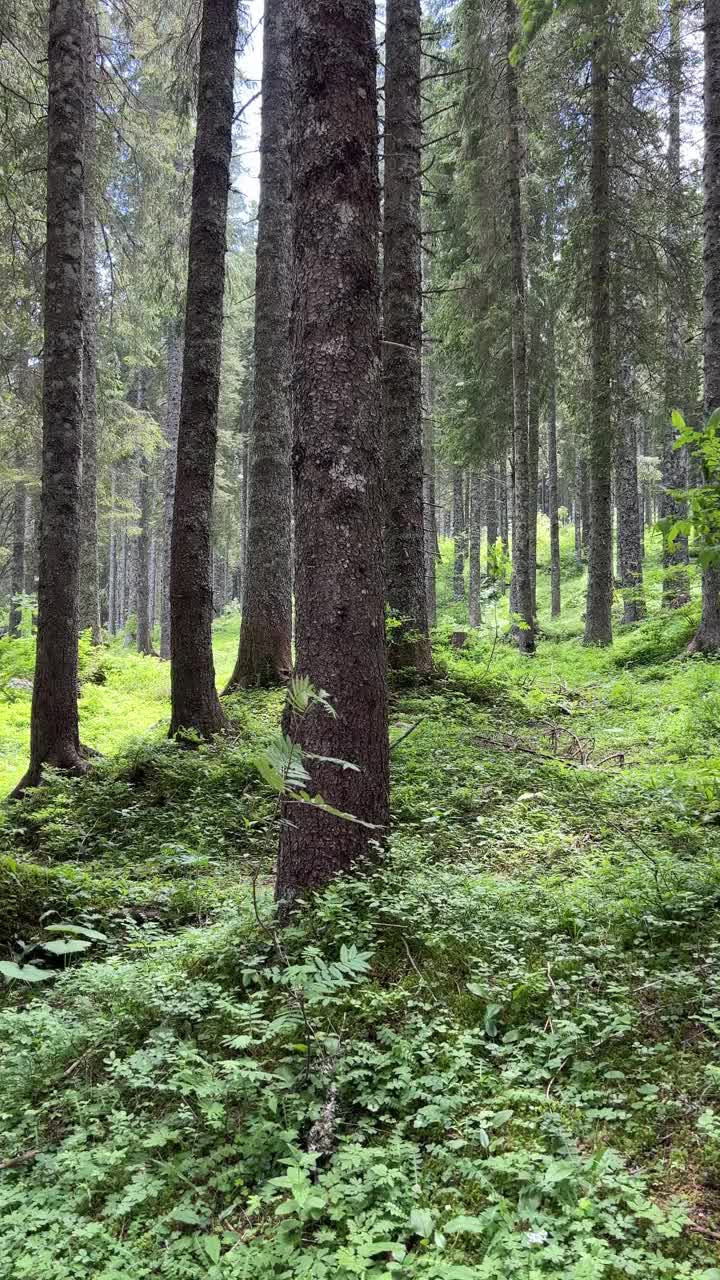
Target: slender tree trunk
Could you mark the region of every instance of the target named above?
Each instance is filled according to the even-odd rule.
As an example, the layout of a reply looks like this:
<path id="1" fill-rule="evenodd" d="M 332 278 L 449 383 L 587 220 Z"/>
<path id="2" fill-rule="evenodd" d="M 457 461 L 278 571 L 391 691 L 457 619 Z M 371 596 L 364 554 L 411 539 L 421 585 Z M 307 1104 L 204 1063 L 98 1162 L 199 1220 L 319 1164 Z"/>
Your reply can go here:
<path id="1" fill-rule="evenodd" d="M 80 748 L 77 705 L 79 568 L 81 497 L 83 263 L 85 88 L 85 63 L 83 53 L 84 0 L 51 0 L 49 11 L 48 84 L 47 230 L 45 271 L 42 495 L 39 561 L 37 650 L 31 716 L 30 767 L 14 793 L 39 783 L 44 764 L 78 773 L 84 769 Z"/>
<path id="2" fill-rule="evenodd" d="M 388 650 L 389 663 L 395 668 L 414 667 L 420 674 L 429 672 L 431 665 L 425 574 L 421 360 L 422 322 L 421 258 L 421 0 L 388 0 L 386 11 L 385 69 L 383 277 L 383 403 L 385 427 L 386 527 L 386 565 L 388 605 L 402 623 Z"/>
<path id="3" fill-rule="evenodd" d="M 487 530 L 486 573 L 489 582 L 494 582 L 497 577 L 496 552 L 496 545 L 498 538 L 498 514 L 496 472 L 495 464 L 489 464 L 486 469 L 485 476 L 485 510 Z"/>
<path id="4" fill-rule="evenodd" d="M 383 458 L 378 267 L 379 195 L 377 156 L 375 9 L 373 0 L 291 0 L 294 25 L 292 135 L 295 276 L 293 305 L 295 554 L 296 560 L 296 671 L 329 692 L 337 717 L 316 706 L 301 722 L 296 733 L 304 750 L 355 762 L 358 772 L 314 761 L 312 786 L 330 802 L 377 828 L 336 818 L 311 806 L 286 804 L 281 833 L 276 894 L 284 917 L 302 895 L 324 885 L 338 873 L 356 870 L 386 826 L 389 812 L 389 756 L 385 678 L 383 502 Z"/>
<path id="5" fill-rule="evenodd" d="M 150 471 L 150 460 L 146 457 L 140 457 L 139 499 L 139 535 L 137 541 L 136 618 L 137 622 L 136 641 L 137 652 L 146 656 L 152 653 L 151 609 L 150 600 L 150 557 L 152 506 L 152 481 Z M 137 408 L 143 407 L 143 395 L 142 384 L 139 380 L 137 395 Z"/>
<path id="6" fill-rule="evenodd" d="M 539 447 L 539 430 L 540 404 L 537 384 L 531 388 L 529 399 L 528 435 L 529 501 L 529 562 L 532 610 L 533 619 L 537 613 L 537 537 L 538 503 Z M 536 372 L 534 376 L 538 378 L 540 355 L 539 348 L 532 363 Z M 538 347 L 540 342 L 534 341 Z"/>
<path id="7" fill-rule="evenodd" d="M 685 461 L 683 452 L 674 448 L 676 436 L 672 422 L 672 411 L 679 407 L 684 377 L 682 332 L 683 320 L 682 284 L 674 257 L 679 252 L 681 240 L 680 223 L 683 199 L 680 146 L 683 61 L 680 26 L 680 0 L 670 0 L 670 28 L 667 161 L 668 182 L 666 232 L 667 252 L 666 339 L 664 413 L 662 444 L 662 485 L 660 501 L 660 514 L 662 519 L 678 520 L 686 517 L 688 505 L 672 496 L 672 490 L 679 490 L 685 487 Z M 675 609 L 689 601 L 688 548 L 687 536 L 679 536 L 671 550 L 665 545 L 663 552 L 664 577 L 663 584 L 663 606 Z"/>
<path id="8" fill-rule="evenodd" d="M 171 737 L 183 730 L 192 730 L 207 739 L 226 726 L 216 689 L 212 645 L 212 591 L 210 579 L 210 529 L 217 437 L 217 420 L 222 336 L 227 212 L 232 144 L 234 66 L 237 29 L 237 0 L 204 0 L 201 29 L 197 119 L 190 229 L 184 354 L 171 551 Z"/>
<path id="9" fill-rule="evenodd" d="M 469 586 L 468 590 L 469 608 L 469 624 L 473 627 L 479 627 L 482 621 L 480 596 L 482 575 L 480 555 L 482 526 L 482 479 L 479 471 L 473 470 L 470 474 L 469 551 Z"/>
<path id="10" fill-rule="evenodd" d="M 642 564 L 642 523 L 637 464 L 637 438 L 636 423 L 630 399 L 631 376 L 629 370 L 621 370 L 620 382 L 623 392 L 623 420 L 615 440 L 616 475 L 618 568 L 623 600 L 623 623 L 630 624 L 641 620 L 646 613 L 643 591 Z"/>
<path id="11" fill-rule="evenodd" d="M 423 363 L 424 397 L 423 435 L 424 471 L 424 496 L 423 503 L 425 582 L 428 622 L 430 626 L 436 626 L 437 616 L 436 564 L 438 542 L 436 516 L 436 469 L 434 435 L 434 414 L 432 369 L 427 357 Z"/>
<path id="12" fill-rule="evenodd" d="M 550 316 L 548 336 L 547 446 L 548 452 L 548 501 L 550 529 L 551 583 L 551 618 L 559 617 L 561 612 L 561 576 L 558 504 L 557 431 L 556 369 L 555 356 L 555 338 L 554 317 Z"/>
<path id="13" fill-rule="evenodd" d="M 704 407 L 706 419 L 720 406 L 720 0 L 704 0 L 704 235 L 703 246 L 704 280 Z M 692 652 L 717 652 L 720 647 L 720 565 L 712 564 L 703 571 L 702 610 L 700 626 L 690 646 Z"/>
<path id="14" fill-rule="evenodd" d="M 110 635 L 114 635 L 116 630 L 116 602 L 117 580 L 117 541 L 115 508 L 116 490 L 116 483 L 115 466 L 110 467 L 110 500 L 109 523 L 108 570 L 108 631 Z"/>
<path id="15" fill-rule="evenodd" d="M 511 55 L 517 40 L 517 12 L 515 0 L 506 0 L 506 27 L 508 57 L 505 66 L 507 105 L 507 162 L 510 215 L 511 305 L 513 392 L 513 451 L 514 485 L 512 549 L 512 607 L 522 623 L 514 630 L 520 652 L 532 653 L 534 649 L 534 626 L 531 561 L 532 547 L 530 523 L 531 508 L 527 362 L 525 262 L 521 193 L 521 154 L 517 70 Z"/>
<path id="16" fill-rule="evenodd" d="M 249 450 L 249 437 L 246 436 L 242 450 L 242 476 L 240 521 L 241 533 L 241 606 L 245 607 L 245 579 L 247 563 L 248 528 L 249 492 L 249 475 L 250 471 Z"/>
<path id="17" fill-rule="evenodd" d="M 612 525 L 611 492 L 612 441 L 611 399 L 610 250 L 608 0 L 592 0 L 593 42 L 591 85 L 591 213 L 592 217 L 591 290 L 592 394 L 590 436 L 590 533 L 585 634 L 585 644 L 606 645 L 612 643 Z"/>
<path id="18" fill-rule="evenodd" d="M 8 631 L 9 637 L 16 637 L 20 635 L 22 620 L 22 609 L 21 598 L 25 590 L 26 507 L 27 503 L 26 485 L 22 473 L 24 469 L 24 460 L 22 452 L 18 447 L 15 459 L 15 468 L 18 473 L 13 490 L 12 553 L 11 557 L 10 600 Z"/>
<path id="19" fill-rule="evenodd" d="M 81 632 L 89 628 L 94 644 L 101 641 L 99 587 L 97 492 L 97 303 L 95 194 L 97 146 L 96 111 L 96 58 L 98 37 L 96 16 L 91 5 L 86 9 L 84 17 L 84 47 L 86 74 L 85 171 L 84 272 L 83 360 L 82 373 L 83 414 L 82 431 L 82 499 L 80 565 L 79 624 Z"/>
<path id="20" fill-rule="evenodd" d="M 265 0 L 264 14 L 260 190 L 255 293 L 255 366 L 254 409 L 250 443 L 250 465 L 245 607 L 242 613 L 238 658 L 225 692 L 241 686 L 272 685 L 287 680 L 292 666 L 291 644 L 292 638 L 290 354 L 289 350 L 291 233 L 289 130 L 290 124 L 289 41 L 287 0 Z"/>
<path id="21" fill-rule="evenodd" d="M 168 382 L 165 427 L 165 440 L 166 448 L 163 485 L 163 519 L 161 605 L 160 614 L 160 659 L 169 660 L 171 655 L 170 631 L 171 627 L 170 588 L 172 531 L 177 459 L 177 446 L 180 411 L 183 357 L 183 338 L 180 324 L 172 328 L 168 336 Z"/>
<path id="22" fill-rule="evenodd" d="M 36 593 L 37 583 L 37 570 L 39 543 L 39 527 L 40 523 L 39 502 L 39 496 L 36 492 L 27 496 L 26 503 L 25 561 L 25 582 L 24 589 L 26 595 L 32 596 Z"/>
<path id="23" fill-rule="evenodd" d="M 465 589 L 464 572 L 466 549 L 466 533 L 464 495 L 463 470 L 458 466 L 452 466 L 452 488 L 453 506 L 452 511 L 454 547 L 453 598 L 457 602 L 465 599 Z"/>

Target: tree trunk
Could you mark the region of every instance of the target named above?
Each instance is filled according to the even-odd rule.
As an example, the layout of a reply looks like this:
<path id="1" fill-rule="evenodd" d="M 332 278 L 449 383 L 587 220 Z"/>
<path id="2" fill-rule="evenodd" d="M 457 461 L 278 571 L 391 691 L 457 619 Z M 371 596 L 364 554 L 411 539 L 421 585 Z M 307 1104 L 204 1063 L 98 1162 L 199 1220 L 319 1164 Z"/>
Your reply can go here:
<path id="1" fill-rule="evenodd" d="M 676 434 L 672 422 L 672 412 L 679 407 L 684 375 L 682 331 L 683 319 L 682 281 L 678 278 L 677 257 L 680 249 L 683 194 L 680 151 L 683 60 L 680 27 L 680 5 L 678 0 L 670 0 L 670 28 L 668 114 L 668 144 L 667 159 L 668 181 L 666 232 L 667 247 L 666 256 L 667 282 L 664 417 L 662 443 L 662 484 L 660 502 L 660 518 L 676 520 L 687 518 L 687 504 L 672 496 L 671 490 L 679 490 L 685 487 L 685 460 L 681 451 L 674 448 Z M 663 546 L 663 606 L 671 608 L 680 607 L 689 601 L 688 548 L 687 536 L 682 535 L 675 540 L 672 550 Z"/>
<path id="2" fill-rule="evenodd" d="M 551 583 L 551 618 L 559 617 L 561 612 L 561 576 L 558 504 L 557 431 L 556 373 L 554 317 L 550 316 L 548 338 L 547 442 L 548 456 L 548 501 L 550 529 Z"/>
<path id="3" fill-rule="evenodd" d="M 212 590 L 210 578 L 210 530 L 217 437 L 217 419 L 222 338 L 227 212 L 232 144 L 234 66 L 238 16 L 236 0 L 204 0 L 201 29 L 197 119 L 190 228 L 184 354 L 171 551 L 171 736 L 188 729 L 207 739 L 226 726 L 216 689 L 212 645 Z"/>
<path id="4" fill-rule="evenodd" d="M 423 431 L 424 477 L 423 517 L 424 521 L 424 552 L 426 601 L 429 626 L 436 626 L 437 617 L 436 561 L 438 544 L 436 514 L 436 469 L 434 435 L 434 414 L 432 370 L 428 358 L 423 361 L 424 401 Z"/>
<path id="5" fill-rule="evenodd" d="M 163 521 L 161 598 L 160 619 L 160 659 L 169 660 L 171 655 L 171 619 L 170 596 L 171 554 L 173 514 L 177 460 L 177 446 L 180 410 L 184 342 L 180 324 L 176 324 L 168 334 L 168 376 L 165 433 L 166 452 L 165 456 L 163 486 Z"/>
<path id="6" fill-rule="evenodd" d="M 152 482 L 150 472 L 150 460 L 142 455 L 139 459 L 140 472 L 139 485 L 139 535 L 137 541 L 136 616 L 136 646 L 139 653 L 145 655 L 152 654 L 152 642 L 150 612 L 150 554 L 152 507 Z M 144 397 L 143 374 L 139 372 L 136 396 L 136 405 L 138 409 L 144 408 Z"/>
<path id="7" fill-rule="evenodd" d="M 255 370 L 253 423 L 251 433 L 245 605 L 242 613 L 238 657 L 225 693 L 242 686 L 273 685 L 287 680 L 292 666 L 291 480 L 290 363 L 289 339 L 291 258 L 289 36 L 286 0 L 265 0 L 264 18 L 260 189 L 255 292 Z"/>
<path id="8" fill-rule="evenodd" d="M 423 441 L 421 367 L 422 322 L 421 252 L 421 0 L 388 0 L 386 11 L 385 68 L 383 275 L 383 405 L 385 428 L 386 532 L 387 603 L 401 623 L 387 652 L 393 668 L 413 667 L 420 673 L 429 673 L 431 662 L 426 593 L 423 503 Z"/>
<path id="9" fill-rule="evenodd" d="M 468 590 L 469 608 L 469 626 L 478 628 L 482 623 L 480 594 L 482 577 L 480 556 L 482 523 L 482 480 L 479 471 L 473 470 L 470 474 L 469 551 L 469 586 Z"/>
<path id="10" fill-rule="evenodd" d="M 313 788 L 335 806 L 377 826 L 369 828 L 299 804 L 285 804 L 280 843 L 276 893 L 283 918 L 301 896 L 328 883 L 338 872 L 356 871 L 387 824 L 389 811 L 389 757 L 385 676 L 383 502 L 383 436 L 381 399 L 378 264 L 379 198 L 377 151 L 375 12 L 374 0 L 359 0 L 340 6 L 333 0 L 292 0 L 294 101 L 292 106 L 293 216 L 295 271 L 293 306 L 295 555 L 296 559 L 296 671 L 329 692 L 337 718 L 315 706 L 296 728 L 303 750 L 354 762 L 360 772 L 312 761 Z"/>
<path id="11" fill-rule="evenodd" d="M 485 510 L 487 533 L 486 564 L 486 575 L 490 583 L 497 579 L 496 546 L 498 538 L 498 512 L 496 474 L 496 468 L 494 464 L 489 464 L 486 469 L 485 476 Z"/>
<path id="12" fill-rule="evenodd" d="M 531 561 L 532 545 L 530 525 L 531 506 L 530 495 L 530 473 L 526 319 L 525 258 L 521 195 L 521 154 L 517 70 L 511 55 L 517 40 L 517 12 L 515 0 L 506 0 L 506 33 L 508 57 L 505 64 L 507 107 L 507 150 L 508 196 L 510 211 L 511 307 L 513 394 L 513 445 L 514 491 L 512 545 L 512 608 L 521 621 L 514 631 L 520 652 L 532 653 L 534 649 L 534 626 Z"/>
<path id="13" fill-rule="evenodd" d="M 101 641 L 99 590 L 97 492 L 97 311 L 95 187 L 96 181 L 97 132 L 96 125 L 96 59 L 98 36 L 96 16 L 90 6 L 84 15 L 84 45 L 86 76 L 84 265 L 83 285 L 84 289 L 82 390 L 83 399 L 82 446 L 82 497 L 80 567 L 79 624 L 81 632 L 89 628 L 94 644 Z"/>
<path id="14" fill-rule="evenodd" d="M 452 467 L 452 491 L 453 505 L 452 509 L 454 548 L 453 601 L 463 601 L 465 595 L 464 571 L 466 551 L 466 536 L 463 469 L 457 465 Z"/>
<path id="15" fill-rule="evenodd" d="M 592 390 L 590 433 L 590 531 L 585 636 L 587 645 L 606 645 L 612 643 L 612 518 L 611 495 L 612 438 L 611 401 L 610 252 L 609 115 L 608 26 L 608 0 L 592 0 L 593 42 L 591 84 L 591 300 Z"/>
<path id="16" fill-rule="evenodd" d="M 704 0 L 704 233 L 703 246 L 704 280 L 704 407 L 706 421 L 720 405 L 720 0 Z M 720 565 L 711 564 L 703 572 L 702 609 L 700 626 L 690 646 L 692 652 L 717 652 L 720 648 Z"/>
<path id="17" fill-rule="evenodd" d="M 85 63 L 83 51 L 84 0 L 51 0 L 49 13 L 48 82 L 47 232 L 45 269 L 42 492 L 39 561 L 37 653 L 33 688 L 29 769 L 14 793 L 39 783 L 44 764 L 80 773 L 84 768 L 79 741 L 77 690 L 78 660 L 78 609 L 81 497 L 82 406 L 82 354 L 84 205 Z"/>
<path id="18" fill-rule="evenodd" d="M 623 420 L 616 435 L 615 448 L 615 470 L 616 476 L 618 569 L 623 601 L 623 624 L 632 624 L 642 619 L 646 613 L 643 591 L 642 566 L 642 523 L 637 464 L 637 438 L 636 423 L 630 399 L 631 376 L 629 370 L 621 370 L 620 384 L 624 393 L 622 403 Z"/>
<path id="19" fill-rule="evenodd" d="M 22 604 L 21 599 L 25 590 L 25 579 L 26 513 L 27 497 L 25 480 L 22 476 L 24 468 L 24 458 L 22 452 L 18 447 L 15 459 L 15 469 L 18 474 L 13 489 L 12 550 L 10 584 L 10 603 L 8 627 L 8 636 L 19 637 L 22 623 Z"/>

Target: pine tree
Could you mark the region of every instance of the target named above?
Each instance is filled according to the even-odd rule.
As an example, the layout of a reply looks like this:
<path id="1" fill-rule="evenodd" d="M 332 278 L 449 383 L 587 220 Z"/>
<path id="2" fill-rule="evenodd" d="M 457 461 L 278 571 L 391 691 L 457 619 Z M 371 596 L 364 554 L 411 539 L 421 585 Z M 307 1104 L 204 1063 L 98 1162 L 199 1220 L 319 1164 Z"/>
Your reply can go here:
<path id="1" fill-rule="evenodd" d="M 255 288 L 255 395 L 249 452 L 248 527 L 244 596 L 238 658 L 226 692 L 240 686 L 273 684 L 286 680 L 291 669 L 292 609 L 290 431 L 290 365 L 289 342 L 291 244 L 289 135 L 290 115 L 289 38 L 286 0 L 266 0 L 264 14 L 260 191 Z"/>
<path id="2" fill-rule="evenodd" d="M 39 556 L 37 650 L 33 689 L 29 767 L 14 794 L 39 783 L 44 764 L 77 773 L 84 770 L 79 737 L 77 693 L 82 424 L 82 365 L 85 111 L 84 0 L 52 0 L 49 7 L 48 86 L 47 230 L 45 272 L 42 493 Z"/>
<path id="3" fill-rule="evenodd" d="M 357 771 L 315 761 L 311 770 L 317 791 L 339 808 L 377 826 L 376 831 L 308 806 L 288 804 L 281 834 L 276 892 L 283 915 L 302 895 L 357 867 L 388 822 L 389 762 L 385 676 L 383 541 L 383 438 L 381 404 L 378 257 L 379 201 L 375 75 L 376 61 L 374 0 L 292 0 L 294 93 L 292 119 L 294 285 L 293 322 L 295 444 L 293 458 L 295 509 L 296 672 L 328 691 L 337 716 L 316 708 L 300 722 L 299 739 L 304 750 L 353 762 Z"/>
<path id="4" fill-rule="evenodd" d="M 237 0 L 204 0 L 201 31 L 197 121 L 190 229 L 184 354 L 171 551 L 171 736 L 188 729 L 208 738 L 225 726 L 225 718 L 216 692 L 212 644 L 212 592 L 210 576 L 210 527 L 215 465 L 224 291 L 227 211 L 232 141 L 234 66 L 238 19 Z"/>

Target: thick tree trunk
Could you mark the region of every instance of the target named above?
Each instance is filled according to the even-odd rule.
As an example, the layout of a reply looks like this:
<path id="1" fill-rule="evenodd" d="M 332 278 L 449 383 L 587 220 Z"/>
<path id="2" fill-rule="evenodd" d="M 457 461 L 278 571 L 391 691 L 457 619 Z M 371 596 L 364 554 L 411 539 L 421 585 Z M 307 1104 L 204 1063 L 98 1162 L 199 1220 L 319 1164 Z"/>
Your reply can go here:
<path id="1" fill-rule="evenodd" d="M 469 611 L 469 624 L 473 627 L 479 627 L 482 621 L 480 596 L 482 575 L 480 558 L 482 523 L 482 480 L 479 471 L 473 470 L 470 474 L 469 551 L 469 585 L 468 589 Z"/>
<path id="2" fill-rule="evenodd" d="M 462 601 L 465 597 L 465 590 L 464 571 L 466 552 L 466 532 L 464 494 L 464 480 L 462 467 L 452 466 L 452 493 L 453 503 L 452 512 L 454 548 L 453 595 L 454 601 Z"/>
<path id="3" fill-rule="evenodd" d="M 96 59 L 98 35 L 95 13 L 88 7 L 84 21 L 84 44 L 86 75 L 85 172 L 83 363 L 82 380 L 83 409 L 82 466 L 82 498 L 80 568 L 79 625 L 81 632 L 89 628 L 94 644 L 101 641 L 99 587 L 97 493 L 97 302 L 95 197 L 97 140 L 96 117 Z"/>
<path id="4" fill-rule="evenodd" d="M 297 725 L 297 737 L 305 751 L 355 762 L 360 772 L 312 761 L 313 788 L 334 805 L 377 827 L 369 828 L 299 804 L 285 804 L 280 843 L 276 893 L 283 917 L 306 892 L 322 887 L 339 872 L 356 871 L 387 824 L 389 809 L 389 756 L 385 678 L 383 502 L 383 438 L 381 392 L 378 257 L 379 203 L 377 152 L 375 13 L 374 0 L 292 0 L 291 11 L 294 23 L 292 136 L 294 253 L 293 344 L 296 601 L 296 671 L 330 693 L 336 719 L 317 706 Z"/>
<path id="5" fill-rule="evenodd" d="M 593 42 L 591 84 L 591 300 L 592 390 L 589 461 L 590 467 L 590 531 L 585 636 L 587 645 L 606 645 L 612 643 L 612 522 L 611 489 L 612 446 L 611 389 L 610 254 L 608 0 L 592 0 Z"/>
<path id="6" fill-rule="evenodd" d="M 425 574 L 421 360 L 422 322 L 421 255 L 421 0 L 388 0 L 386 11 L 385 68 L 383 275 L 383 406 L 385 426 L 386 528 L 386 568 L 388 605 L 401 622 L 387 653 L 394 668 L 413 667 L 420 673 L 427 673 L 431 666 Z"/>
<path id="7" fill-rule="evenodd" d="M 720 406 L 720 0 L 704 0 L 704 230 L 703 251 L 704 273 L 704 407 L 706 419 Z M 720 565 L 711 564 L 703 572 L 702 612 L 700 626 L 690 646 L 692 652 L 717 652 L 720 648 Z"/>
<path id="8" fill-rule="evenodd" d="M 666 232 L 667 248 L 666 345 L 665 361 L 664 416 L 662 443 L 662 485 L 660 501 L 660 515 L 662 519 L 682 519 L 686 517 L 686 504 L 673 496 L 671 491 L 685 488 L 685 461 L 682 451 L 674 448 L 676 436 L 672 422 L 672 412 L 680 406 L 684 376 L 682 331 L 683 319 L 682 283 L 678 276 L 676 260 L 681 240 L 680 223 L 683 199 L 680 146 L 683 61 L 680 28 L 680 0 L 671 0 L 670 9 L 669 90 L 668 97 L 668 145 L 667 158 L 668 180 Z M 687 536 L 679 536 L 670 550 L 666 545 L 663 552 L 664 577 L 663 584 L 663 606 L 675 609 L 689 601 L 688 548 Z"/>
<path id="9" fill-rule="evenodd" d="M 499 535 L 496 472 L 496 464 L 488 464 L 485 473 L 485 512 L 487 532 L 486 563 L 486 575 L 489 582 L 494 582 L 497 576 L 496 553 L 496 545 Z"/>
<path id="10" fill-rule="evenodd" d="M 520 137 L 517 69 L 511 55 L 517 40 L 517 10 L 515 0 L 506 0 L 506 30 L 508 58 L 505 65 L 507 108 L 507 163 L 510 218 L 512 365 L 513 379 L 513 450 L 514 484 L 512 547 L 512 608 L 521 621 L 514 631 L 520 652 L 532 653 L 534 649 L 534 625 L 531 564 L 532 544 L 530 523 L 531 517 L 528 380 L 527 375 L 526 301 L 524 236 L 521 197 L 521 173 L 522 161 Z"/>
<path id="11" fill-rule="evenodd" d="M 81 501 L 82 405 L 82 354 L 84 207 L 85 61 L 83 51 L 84 0 L 51 0 L 49 11 L 48 86 L 47 232 L 45 269 L 42 496 L 39 559 L 37 651 L 33 689 L 29 769 L 15 792 L 39 783 L 44 764 L 79 773 L 84 767 L 80 749 L 77 705 L 79 565 Z"/>
<path id="12" fill-rule="evenodd" d="M 432 372 L 428 358 L 423 361 L 424 402 L 423 435 L 424 498 L 423 504 L 425 580 L 427 614 L 429 626 L 436 626 L 437 617 L 436 562 L 438 551 L 436 512 L 436 468 L 434 434 L 434 414 Z"/>
<path id="13" fill-rule="evenodd" d="M 642 523 L 637 464 L 637 430 L 629 393 L 631 380 L 628 370 L 624 370 L 620 380 L 624 393 L 622 406 L 623 420 L 616 434 L 615 449 L 616 496 L 617 504 L 617 537 L 618 569 L 623 601 L 623 624 L 632 624 L 645 617 L 646 611 L 643 589 L 642 566 Z"/>
<path id="14" fill-rule="evenodd" d="M 292 666 L 292 628 L 290 356 L 291 224 L 289 135 L 290 120 L 289 33 L 286 0 L 265 0 L 264 16 L 260 190 L 255 291 L 255 357 L 254 408 L 251 435 L 245 605 L 242 614 L 238 658 L 225 692 L 241 686 L 272 685 L 287 680 Z"/>
<path id="15" fill-rule="evenodd" d="M 197 115 L 189 246 L 184 356 L 171 551 L 171 736 L 190 729 L 207 739 L 226 726 L 216 689 L 212 647 L 212 590 L 210 578 L 210 528 L 217 439 L 217 421 L 222 337 L 227 211 L 232 143 L 234 67 L 238 17 L 236 0 L 203 0 Z"/>
<path id="16" fill-rule="evenodd" d="M 180 411 L 183 357 L 183 338 L 180 324 L 172 328 L 168 336 L 168 379 L 165 427 L 165 440 L 166 448 L 163 485 L 163 519 L 161 596 L 160 615 L 160 659 L 169 660 L 171 655 L 170 631 L 171 632 L 170 590 L 172 529 L 177 459 L 177 446 Z"/>
<path id="17" fill-rule="evenodd" d="M 548 502 L 550 529 L 551 582 L 551 618 L 559 617 L 561 612 L 560 549 L 558 506 L 557 431 L 557 411 L 554 319 L 550 318 L 548 340 L 548 364 L 547 423 L 548 475 Z"/>
<path id="18" fill-rule="evenodd" d="M 24 460 L 22 451 L 18 448 L 15 460 L 15 468 L 18 473 L 13 490 L 12 547 L 10 583 L 10 602 L 8 628 L 8 636 L 13 637 L 19 636 L 22 622 L 22 609 L 21 598 L 25 590 L 26 507 L 27 503 L 26 485 L 22 473 L 24 469 Z"/>

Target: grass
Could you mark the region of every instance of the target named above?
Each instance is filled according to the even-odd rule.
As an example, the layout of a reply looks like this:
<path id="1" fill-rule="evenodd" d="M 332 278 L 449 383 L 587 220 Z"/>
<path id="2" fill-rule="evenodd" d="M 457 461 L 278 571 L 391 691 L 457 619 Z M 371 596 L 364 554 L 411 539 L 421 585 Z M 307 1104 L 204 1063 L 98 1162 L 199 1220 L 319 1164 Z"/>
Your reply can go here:
<path id="1" fill-rule="evenodd" d="M 503 640 L 508 601 L 485 601 L 485 625 L 458 651 L 447 640 L 467 619 L 451 598 L 451 548 L 442 547 L 435 678 L 419 688 L 398 680 L 391 693 L 392 723 L 415 728 L 393 754 L 393 836 L 383 865 L 371 876 L 337 882 L 281 940 L 271 926 L 271 863 L 277 832 L 273 800 L 259 782 L 252 761 L 278 720 L 279 696 L 261 692 L 232 699 L 233 730 L 226 741 L 187 753 L 166 742 L 167 668 L 116 645 L 84 657 L 83 736 L 108 754 L 86 780 L 55 779 L 2 819 L 0 945 L 9 956 L 15 935 L 41 937 L 48 920 L 64 920 L 106 935 L 36 994 L 9 983 L 0 1015 L 0 1160 L 11 1160 L 0 1185 L 0 1274 L 11 1280 L 74 1280 L 80 1274 L 107 1280 L 280 1280 L 404 1276 L 443 1280 L 657 1280 L 720 1280 L 720 838 L 720 666 L 683 653 L 698 616 L 698 599 L 677 614 L 662 614 L 657 546 L 647 545 L 648 618 L 601 651 L 582 647 L 583 576 L 575 573 L 569 530 L 564 531 L 563 617 L 548 620 L 547 530 L 541 528 L 538 600 L 543 637 L 536 658 L 524 659 Z M 4 767 L 11 783 L 23 765 L 28 706 L 24 693 L 3 712 Z M 219 681 L 233 665 L 237 618 L 215 625 Z M 0 650 L 0 661 L 28 662 L 21 645 Z M 255 876 L 259 924 L 249 890 Z"/>

